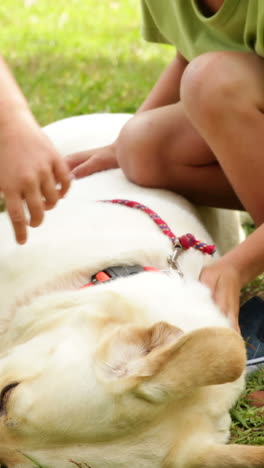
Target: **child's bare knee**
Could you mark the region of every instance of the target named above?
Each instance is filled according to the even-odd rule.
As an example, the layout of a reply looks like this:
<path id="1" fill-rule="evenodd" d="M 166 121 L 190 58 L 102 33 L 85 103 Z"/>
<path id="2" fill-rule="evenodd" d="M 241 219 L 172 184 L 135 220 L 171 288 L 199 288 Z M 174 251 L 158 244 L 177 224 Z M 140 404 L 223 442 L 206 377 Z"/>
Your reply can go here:
<path id="1" fill-rule="evenodd" d="M 202 55 L 194 59 L 186 68 L 181 81 L 181 99 L 187 113 L 191 118 L 208 119 L 220 117 L 222 113 L 232 109 L 237 103 L 241 103 L 241 98 L 244 94 L 245 82 L 243 76 L 239 76 L 232 64 L 232 53 L 224 52 L 211 52 Z"/>
<path id="2" fill-rule="evenodd" d="M 151 151 L 149 139 L 148 124 L 144 115 L 143 114 L 134 117 L 127 122 L 121 131 L 118 139 L 117 152 L 117 158 L 119 165 L 129 180 L 139 185 L 146 186 L 150 186 L 148 165 L 147 164 L 149 151 Z"/>

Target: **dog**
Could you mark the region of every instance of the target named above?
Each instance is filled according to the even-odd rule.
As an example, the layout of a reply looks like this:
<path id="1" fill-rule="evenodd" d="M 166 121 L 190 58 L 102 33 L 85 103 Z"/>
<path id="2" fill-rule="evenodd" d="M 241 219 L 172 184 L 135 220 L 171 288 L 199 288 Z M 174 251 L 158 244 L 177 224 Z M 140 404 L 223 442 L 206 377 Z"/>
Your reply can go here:
<path id="1" fill-rule="evenodd" d="M 192 247 L 185 250 L 177 243 L 188 232 L 203 244 L 210 245 L 215 242 L 222 253 L 238 240 L 239 228 L 235 213 L 202 208 L 200 212 L 182 197 L 166 190 L 141 188 L 128 181 L 119 168 L 95 174 L 74 182 L 67 196 L 51 211 L 46 214 L 44 223 L 38 229 L 30 229 L 28 243 L 23 246 L 16 246 L 7 214 L 1 213 L 0 278 L 1 307 L 0 312 L 0 461 L 2 468 L 31 468 L 35 466 L 46 468 L 264 468 L 264 447 L 228 445 L 230 422 L 229 411 L 244 388 L 245 344 L 212 300 L 209 289 L 198 280 L 201 267 L 217 258 Z M 114 139 L 130 115 L 98 114 L 67 119 L 43 129 L 63 155 L 104 144 Z M 173 233 L 178 240 L 173 242 L 167 232 Z"/>

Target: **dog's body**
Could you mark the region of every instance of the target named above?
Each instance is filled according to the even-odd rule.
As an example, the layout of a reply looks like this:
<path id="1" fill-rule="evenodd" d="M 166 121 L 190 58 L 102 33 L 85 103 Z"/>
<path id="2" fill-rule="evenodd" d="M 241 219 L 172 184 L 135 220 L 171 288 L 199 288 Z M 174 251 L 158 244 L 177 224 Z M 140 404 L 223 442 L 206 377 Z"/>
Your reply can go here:
<path id="1" fill-rule="evenodd" d="M 44 468 L 126 468 L 130 467 L 145 468 L 264 468 L 264 448 L 223 445 L 228 441 L 230 420 L 228 411 L 235 402 L 244 386 L 243 371 L 245 360 L 245 351 L 242 341 L 213 303 L 208 290 L 198 280 L 201 267 L 212 258 L 192 249 L 180 255 L 179 262 L 184 278 L 176 272 L 168 274 L 162 271 L 140 273 L 103 284 L 83 288 L 94 273 L 113 265 L 132 265 L 153 266 L 160 270 L 168 270 L 167 256 L 172 252 L 171 242 L 145 213 L 136 209 L 95 201 L 117 198 L 135 200 L 148 206 L 162 217 L 177 236 L 190 232 L 203 242 L 212 243 L 211 237 L 203 226 L 195 209 L 185 199 L 164 190 L 144 189 L 129 183 L 119 170 L 112 170 L 75 182 L 68 196 L 52 211 L 48 213 L 44 225 L 30 233 L 30 241 L 23 247 L 15 246 L 6 214 L 1 215 L 0 288 L 1 298 L 0 321 L 0 389 L 3 393 L 0 411 L 0 462 L 11 468 L 33 468 L 35 459 Z M 74 145 L 59 149 L 65 153 L 98 144 L 85 136 L 80 143 L 77 133 Z M 60 132 L 56 126 L 47 130 L 59 147 L 57 135 L 64 146 L 68 132 Z M 221 251 L 225 249 L 229 236 L 225 230 L 233 226 L 223 226 L 217 233 Z M 105 115 L 97 127 L 101 133 Z M 110 125 L 114 117 L 108 117 Z"/>

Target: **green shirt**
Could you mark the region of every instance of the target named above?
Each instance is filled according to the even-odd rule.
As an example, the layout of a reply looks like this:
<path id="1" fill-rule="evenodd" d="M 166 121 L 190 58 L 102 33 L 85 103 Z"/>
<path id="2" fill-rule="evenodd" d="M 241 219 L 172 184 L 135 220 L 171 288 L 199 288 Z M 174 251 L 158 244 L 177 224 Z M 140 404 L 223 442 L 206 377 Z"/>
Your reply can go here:
<path id="1" fill-rule="evenodd" d="M 264 58 L 264 0 L 225 0 L 218 12 L 209 17 L 204 16 L 196 0 L 141 0 L 143 17 L 143 35 L 146 40 L 154 42 L 168 43 L 174 45 L 181 54 L 189 61 L 203 53 L 222 50 L 231 51 L 254 52 Z"/>

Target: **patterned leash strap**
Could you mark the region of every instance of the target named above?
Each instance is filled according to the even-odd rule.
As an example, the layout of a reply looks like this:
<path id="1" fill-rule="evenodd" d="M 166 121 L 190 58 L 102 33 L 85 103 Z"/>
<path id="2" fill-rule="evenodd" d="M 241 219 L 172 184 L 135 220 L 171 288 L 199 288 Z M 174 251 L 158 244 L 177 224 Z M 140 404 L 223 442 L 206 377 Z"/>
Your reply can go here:
<path id="1" fill-rule="evenodd" d="M 160 218 L 158 214 L 146 206 L 137 202 L 123 199 L 113 199 L 111 200 L 100 200 L 101 202 L 117 204 L 123 205 L 132 208 L 140 210 L 147 214 L 156 224 L 160 228 L 164 234 L 170 238 L 176 251 L 180 249 L 187 250 L 191 247 L 200 251 L 205 254 L 213 255 L 216 249 L 215 245 L 209 245 L 200 241 L 196 239 L 194 235 L 188 233 L 177 238 L 170 229 L 166 222 Z M 173 255 L 170 261 L 175 262 L 177 255 L 174 255 L 174 258 Z"/>

